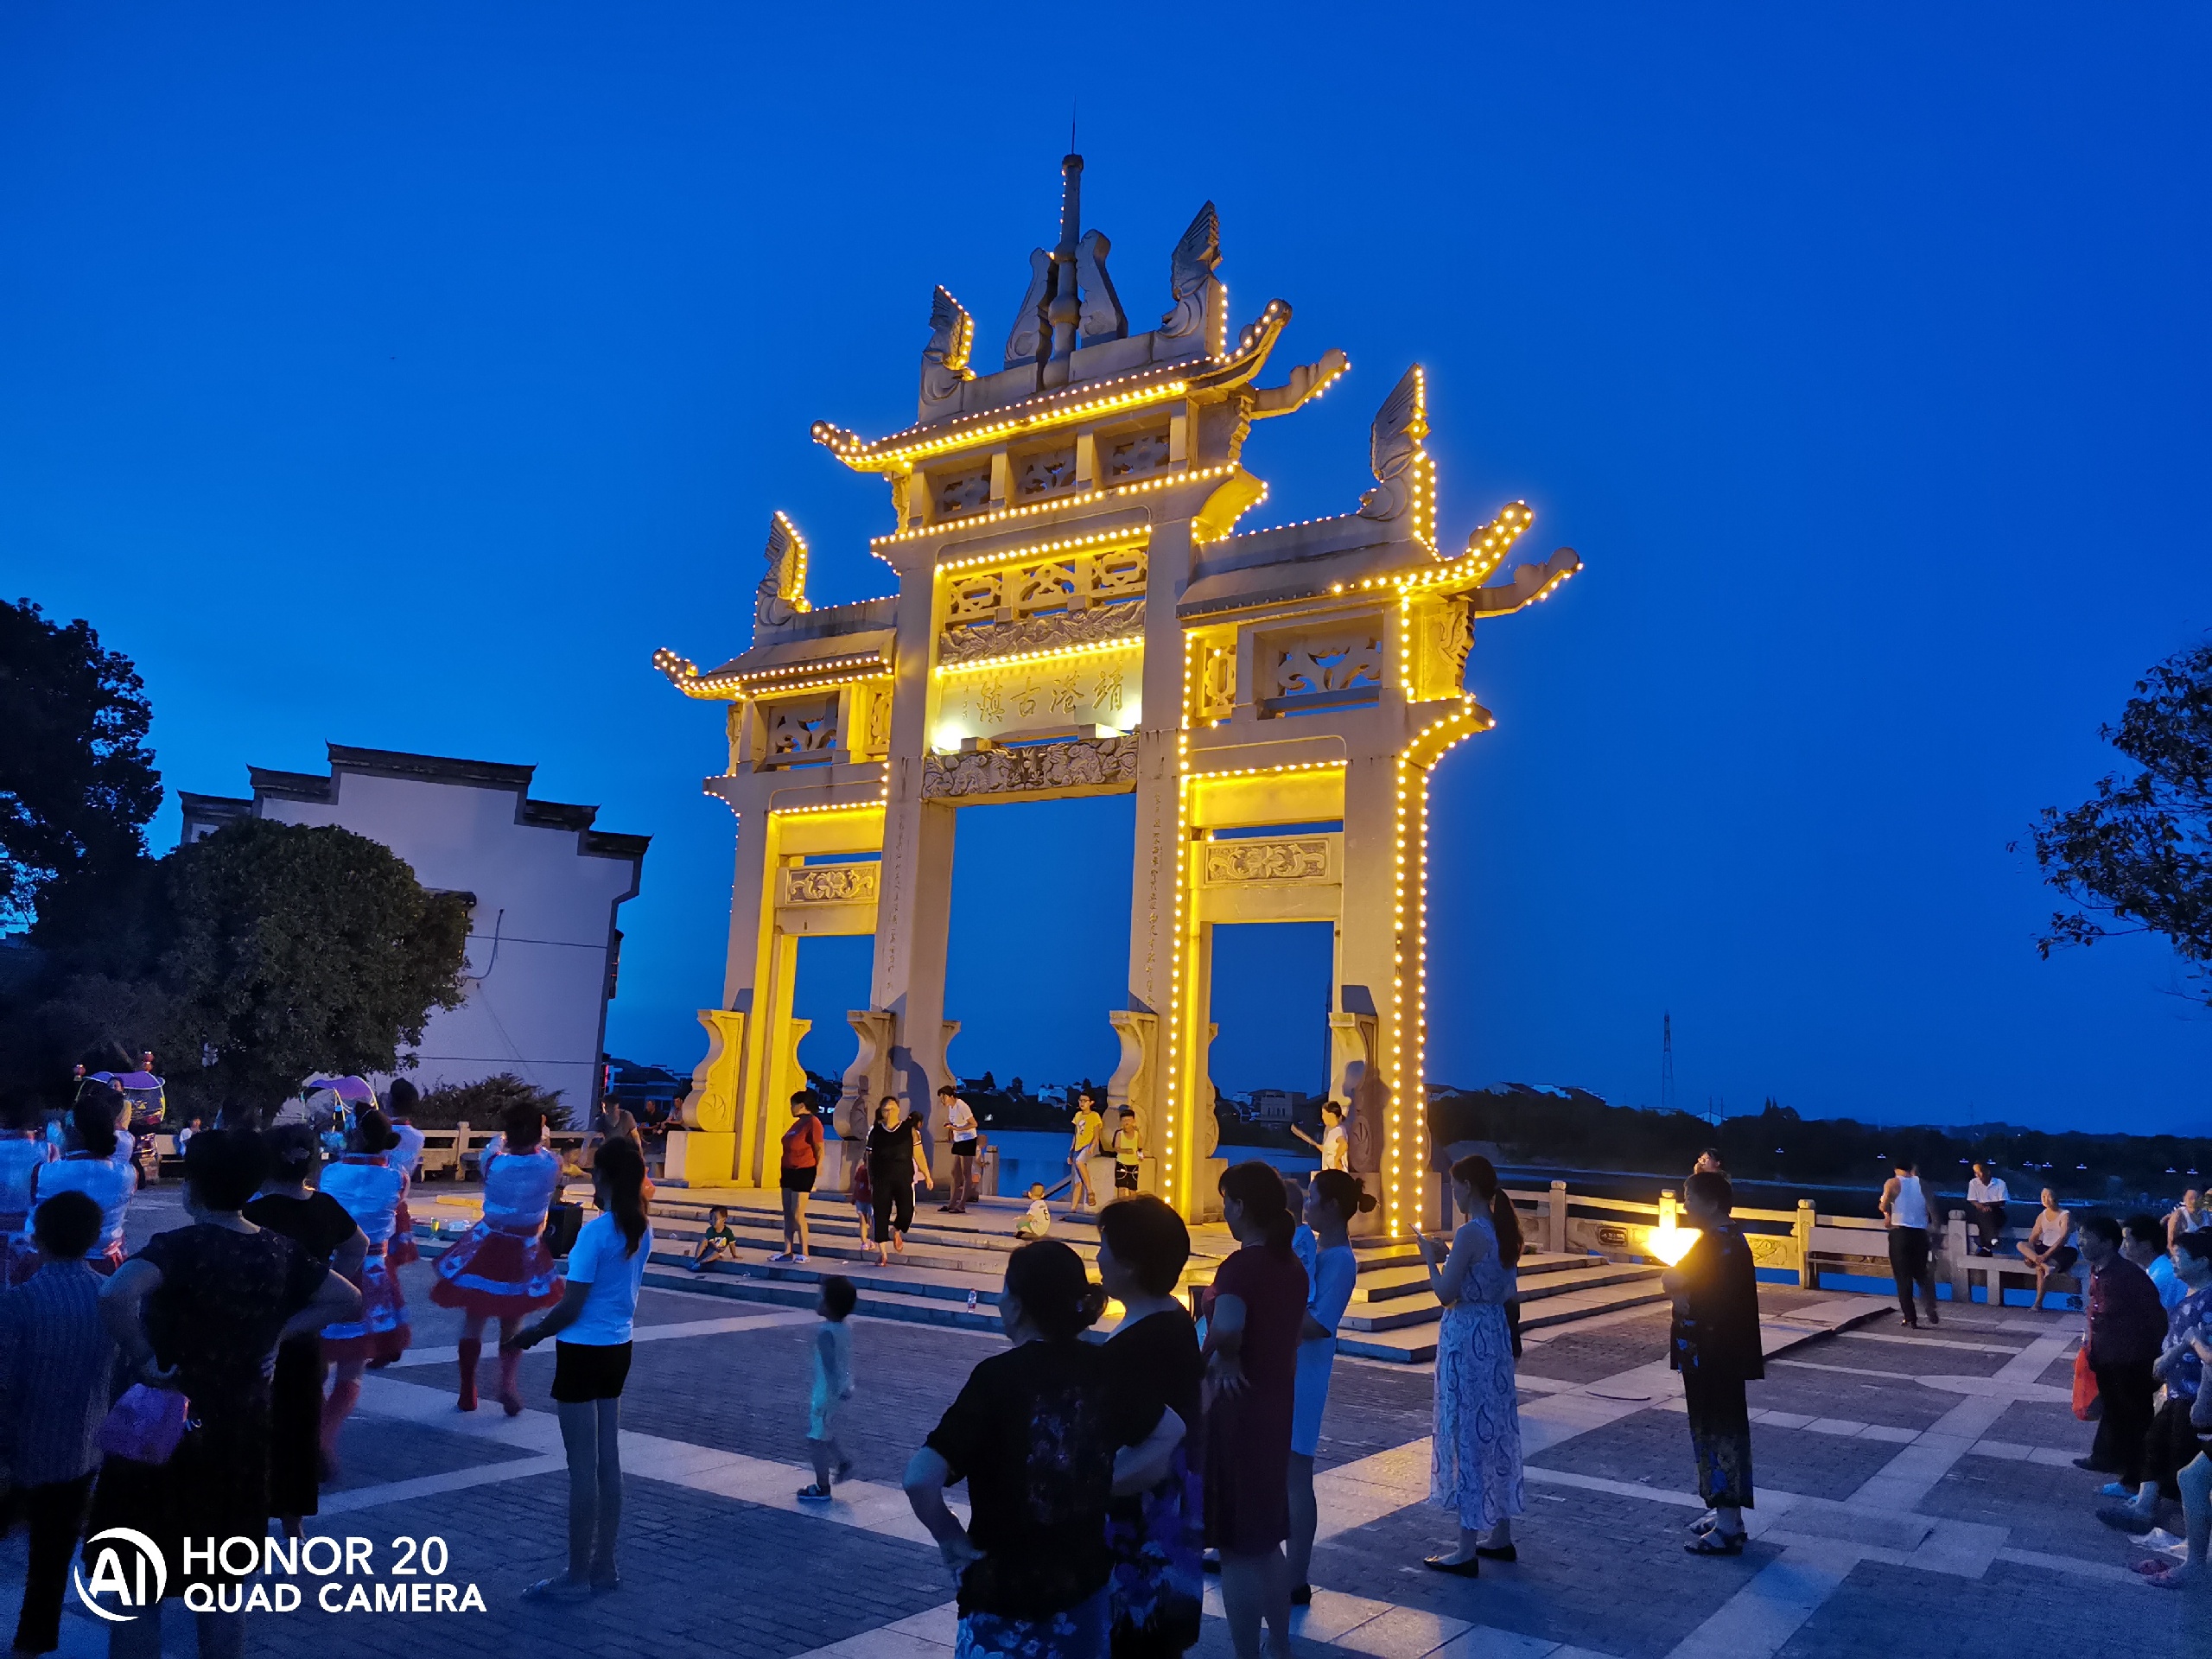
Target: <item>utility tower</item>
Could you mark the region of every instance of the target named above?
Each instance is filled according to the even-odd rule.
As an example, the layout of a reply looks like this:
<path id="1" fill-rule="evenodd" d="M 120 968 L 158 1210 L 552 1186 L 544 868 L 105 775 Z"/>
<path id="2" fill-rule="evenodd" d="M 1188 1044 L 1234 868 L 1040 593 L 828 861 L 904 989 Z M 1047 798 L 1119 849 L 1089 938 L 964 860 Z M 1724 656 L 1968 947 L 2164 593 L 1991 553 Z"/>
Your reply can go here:
<path id="1" fill-rule="evenodd" d="M 1660 1106 L 1663 1113 L 1676 1110 L 1675 1075 L 1671 1034 L 1671 1013 L 1662 1013 L 1662 1049 Z"/>

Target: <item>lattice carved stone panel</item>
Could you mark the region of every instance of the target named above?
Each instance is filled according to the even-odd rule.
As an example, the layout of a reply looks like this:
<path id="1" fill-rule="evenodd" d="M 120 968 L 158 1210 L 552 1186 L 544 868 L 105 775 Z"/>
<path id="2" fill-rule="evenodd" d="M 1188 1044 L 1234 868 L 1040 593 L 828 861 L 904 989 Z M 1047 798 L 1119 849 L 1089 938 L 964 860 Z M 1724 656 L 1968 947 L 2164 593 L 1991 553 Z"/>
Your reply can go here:
<path id="1" fill-rule="evenodd" d="M 1335 880 L 1332 873 L 1331 842 L 1325 837 L 1275 840 L 1242 840 L 1208 843 L 1204 849 L 1203 880 L 1210 885 Z"/>
<path id="2" fill-rule="evenodd" d="M 880 867 L 876 861 L 787 867 L 783 872 L 782 902 L 791 905 L 873 903 L 878 896 Z"/>
<path id="3" fill-rule="evenodd" d="M 1287 697 L 1348 690 L 1358 685 L 1381 683 L 1383 659 L 1383 639 L 1379 626 L 1315 634 L 1275 644 L 1274 695 Z"/>
<path id="4" fill-rule="evenodd" d="M 1133 735 L 1093 740 L 1073 740 L 1017 749 L 994 749 L 953 755 L 925 756 L 922 792 L 924 798 L 954 798 L 1081 787 L 1135 786 L 1137 775 L 1137 741 Z"/>
<path id="5" fill-rule="evenodd" d="M 983 510 L 989 505 L 991 486 L 990 468 L 984 467 L 933 478 L 932 484 L 935 514 L 939 518 L 957 518 Z"/>
<path id="6" fill-rule="evenodd" d="M 817 755 L 826 760 L 838 744 L 838 696 L 835 692 L 828 696 L 768 704 L 764 711 L 767 733 L 767 755 L 772 761 Z"/>
<path id="7" fill-rule="evenodd" d="M 1014 492 L 1018 500 L 1033 500 L 1072 490 L 1076 484 L 1076 449 L 1072 443 L 1064 447 L 1018 456 L 1014 462 Z"/>
<path id="8" fill-rule="evenodd" d="M 1143 477 L 1167 467 L 1170 451 L 1169 435 L 1165 427 L 1157 429 L 1101 439 L 1099 444 L 1103 482 L 1110 485 Z"/>
<path id="9" fill-rule="evenodd" d="M 1236 702 L 1236 649 L 1233 642 L 1205 646 L 1199 685 L 1199 717 L 1213 721 L 1227 720 L 1233 715 Z"/>

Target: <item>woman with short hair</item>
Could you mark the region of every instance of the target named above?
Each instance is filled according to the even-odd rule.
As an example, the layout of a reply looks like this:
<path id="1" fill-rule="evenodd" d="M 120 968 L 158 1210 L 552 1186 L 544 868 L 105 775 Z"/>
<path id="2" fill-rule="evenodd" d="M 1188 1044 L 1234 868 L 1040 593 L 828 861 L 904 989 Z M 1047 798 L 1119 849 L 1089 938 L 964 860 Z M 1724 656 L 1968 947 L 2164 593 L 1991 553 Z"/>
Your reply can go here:
<path id="1" fill-rule="evenodd" d="M 982 1361 L 906 1469 L 903 1482 L 911 1506 L 958 1578 L 959 1653 L 1021 1655 L 1024 1659 L 1102 1659 L 1110 1642 L 1112 1554 L 1107 1542 L 1107 1512 L 1113 1496 L 1146 1491 L 1163 1480 L 1185 1427 L 1173 1411 L 1116 1384 L 1104 1351 L 1080 1339 L 1104 1307 L 1105 1293 L 1090 1283 L 1082 1260 L 1065 1243 L 1047 1239 L 1022 1246 L 1009 1257 L 998 1314 L 1013 1349 Z M 972 1517 L 964 1529 L 944 1502 L 944 1487 L 966 1480 Z"/>

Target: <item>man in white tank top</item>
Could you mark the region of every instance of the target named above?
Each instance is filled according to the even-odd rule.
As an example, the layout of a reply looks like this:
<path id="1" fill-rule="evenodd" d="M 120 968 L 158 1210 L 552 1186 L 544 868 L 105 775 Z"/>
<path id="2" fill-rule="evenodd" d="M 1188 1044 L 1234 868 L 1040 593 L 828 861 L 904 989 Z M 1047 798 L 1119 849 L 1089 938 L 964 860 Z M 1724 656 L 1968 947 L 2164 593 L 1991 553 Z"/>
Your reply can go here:
<path id="1" fill-rule="evenodd" d="M 1883 1188 L 1880 1208 L 1888 1225 L 1889 1255 L 1904 1325 L 1917 1329 L 1918 1323 L 1912 1293 L 1917 1284 L 1924 1302 L 1927 1323 L 1932 1326 L 1939 1324 L 1930 1241 L 1933 1205 L 1911 1160 L 1900 1158 L 1894 1165 L 1895 1173 Z"/>

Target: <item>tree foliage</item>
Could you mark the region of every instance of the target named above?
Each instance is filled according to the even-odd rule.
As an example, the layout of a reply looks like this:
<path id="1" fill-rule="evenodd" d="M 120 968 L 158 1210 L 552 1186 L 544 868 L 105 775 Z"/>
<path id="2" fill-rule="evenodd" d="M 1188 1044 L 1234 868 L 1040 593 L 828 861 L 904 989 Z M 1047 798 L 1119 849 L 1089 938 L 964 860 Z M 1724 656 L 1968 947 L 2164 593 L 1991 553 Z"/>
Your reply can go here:
<path id="1" fill-rule="evenodd" d="M 58 880 L 95 875 L 143 857 L 143 827 L 161 805 L 162 785 L 146 741 L 152 715 L 141 679 L 128 657 L 104 649 L 88 621 L 55 625 L 28 598 L 12 605 L 0 601 L 0 920 L 24 920 L 40 910 L 41 893 Z"/>
<path id="2" fill-rule="evenodd" d="M 2034 849 L 2046 880 L 2075 903 L 2076 910 L 2055 913 L 2038 948 L 2046 958 L 2056 947 L 2090 944 L 2113 933 L 2149 932 L 2164 935 L 2212 1003 L 2212 642 L 2178 653 L 2152 669 L 2126 706 L 2118 726 L 2101 728 L 2101 734 L 2138 767 L 2133 775 L 2112 774 L 2099 781 L 2090 799 L 2068 811 L 2046 807 L 2034 831 Z"/>
<path id="3" fill-rule="evenodd" d="M 441 1087 L 422 1096 L 410 1116 L 417 1128 L 450 1129 L 465 1122 L 474 1130 L 498 1129 L 512 1106 L 533 1105 L 544 1113 L 550 1125 L 556 1128 L 569 1128 L 568 1110 L 557 1091 L 543 1090 L 512 1072 L 501 1072 L 466 1084 Z"/>
<path id="4" fill-rule="evenodd" d="M 166 1039 L 178 1063 L 204 1054 L 213 1061 L 204 1071 L 172 1064 L 191 1093 L 272 1107 L 312 1070 L 363 1072 L 398 1070 L 400 1047 L 419 1043 L 430 1009 L 460 1005 L 467 923 L 465 900 L 424 891 L 406 863 L 380 843 L 344 830 L 244 819 L 175 852 L 168 884 L 170 940 L 160 976 L 173 1001 Z"/>

